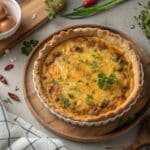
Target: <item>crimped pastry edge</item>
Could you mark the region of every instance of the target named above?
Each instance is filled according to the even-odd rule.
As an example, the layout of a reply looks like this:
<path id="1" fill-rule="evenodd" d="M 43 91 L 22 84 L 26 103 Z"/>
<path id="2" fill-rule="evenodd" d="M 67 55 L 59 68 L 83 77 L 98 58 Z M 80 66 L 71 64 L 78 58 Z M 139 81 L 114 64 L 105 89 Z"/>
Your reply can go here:
<path id="1" fill-rule="evenodd" d="M 120 117 L 126 112 L 130 110 L 131 108 L 136 102 L 140 95 L 144 80 L 143 81 L 144 75 L 143 68 L 137 55 L 133 52 L 132 44 L 133 43 L 123 38 L 118 34 L 111 32 L 108 30 L 101 29 L 96 27 L 79 27 L 74 29 L 69 29 L 66 31 L 62 31 L 52 37 L 50 40 L 39 53 L 39 55 L 34 64 L 33 77 L 33 81 L 36 92 L 44 105 L 46 107 L 50 110 L 50 112 L 57 116 L 65 121 L 82 126 L 84 125 L 89 126 L 104 124 L 106 124 L 111 121 L 113 121 Z M 114 44 L 118 44 L 120 41 L 120 45 L 129 52 L 132 57 L 136 63 L 134 65 L 134 74 L 137 80 L 136 81 L 137 86 L 135 88 L 134 86 L 134 91 L 126 101 L 125 103 L 124 103 L 118 108 L 112 111 L 110 111 L 102 116 L 98 115 L 97 119 L 93 119 L 83 120 L 77 119 L 73 116 L 67 116 L 62 112 L 61 112 L 57 109 L 54 108 L 52 104 L 51 106 L 50 103 L 46 103 L 49 101 L 45 96 L 42 90 L 42 88 L 40 82 L 40 69 L 42 65 L 42 61 L 41 60 L 46 57 L 49 50 L 53 47 L 58 44 L 60 40 L 64 37 L 67 37 L 67 39 L 74 37 L 81 36 L 86 35 L 84 36 L 89 36 L 89 33 L 95 35 L 105 37 L 107 36 L 111 42 L 117 42 Z"/>

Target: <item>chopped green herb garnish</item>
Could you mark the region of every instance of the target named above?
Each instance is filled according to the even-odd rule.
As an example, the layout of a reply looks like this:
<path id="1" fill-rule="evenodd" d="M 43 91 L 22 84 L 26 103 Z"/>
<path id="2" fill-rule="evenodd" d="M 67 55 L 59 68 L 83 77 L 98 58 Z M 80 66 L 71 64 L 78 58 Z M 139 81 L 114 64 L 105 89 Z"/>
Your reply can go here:
<path id="1" fill-rule="evenodd" d="M 87 94 L 87 96 L 86 103 L 91 106 L 93 106 L 94 105 L 93 96 L 89 94 Z"/>
<path id="2" fill-rule="evenodd" d="M 98 68 L 98 65 L 96 61 L 92 61 L 94 62 L 90 63 L 90 67 L 93 71 L 94 70 Z"/>
<path id="3" fill-rule="evenodd" d="M 92 58 L 93 56 L 96 60 L 97 58 L 98 60 L 99 56 L 95 54 L 92 54 Z"/>
<path id="4" fill-rule="evenodd" d="M 23 44 L 24 46 L 29 47 L 31 46 L 30 42 L 28 41 L 24 41 Z"/>
<path id="5" fill-rule="evenodd" d="M 36 46 L 37 45 L 39 41 L 37 40 L 32 40 L 34 39 L 30 40 L 30 43 L 34 46 Z"/>
<path id="6" fill-rule="evenodd" d="M 100 107 L 103 108 L 107 107 L 109 103 L 109 100 L 105 99 L 100 102 Z"/>
<path id="7" fill-rule="evenodd" d="M 140 2 L 139 4 L 141 7 L 142 5 L 144 9 L 141 11 L 138 17 L 135 16 L 135 18 L 137 21 L 139 25 L 143 31 L 146 37 L 149 38 L 150 38 L 150 2 L 149 0 L 146 6 L 143 6 Z"/>
<path id="8" fill-rule="evenodd" d="M 115 75 L 113 74 L 111 74 L 108 78 L 108 82 L 109 84 L 113 84 L 117 82 L 117 79 Z"/>
<path id="9" fill-rule="evenodd" d="M 22 53 L 28 56 L 34 47 L 38 44 L 38 40 L 35 40 L 33 39 L 29 41 L 25 41 L 24 40 L 23 45 L 21 49 Z"/>
<path id="10" fill-rule="evenodd" d="M 117 81 L 117 79 L 115 75 L 114 74 L 110 74 L 108 78 L 104 73 L 100 73 L 98 76 L 98 85 L 101 89 L 105 90 L 111 85 L 116 83 Z"/>
<path id="11" fill-rule="evenodd" d="M 53 79 L 51 82 L 55 85 L 59 83 L 60 82 L 60 78 L 56 79 Z"/>
<path id="12" fill-rule="evenodd" d="M 98 75 L 99 80 L 98 78 L 98 84 L 101 89 L 105 90 L 107 87 L 108 82 L 107 84 L 107 78 L 104 73 L 102 73 Z"/>
<path id="13" fill-rule="evenodd" d="M 70 99 L 62 95 L 61 96 L 60 98 L 63 103 L 65 109 L 66 108 L 70 105 Z"/>

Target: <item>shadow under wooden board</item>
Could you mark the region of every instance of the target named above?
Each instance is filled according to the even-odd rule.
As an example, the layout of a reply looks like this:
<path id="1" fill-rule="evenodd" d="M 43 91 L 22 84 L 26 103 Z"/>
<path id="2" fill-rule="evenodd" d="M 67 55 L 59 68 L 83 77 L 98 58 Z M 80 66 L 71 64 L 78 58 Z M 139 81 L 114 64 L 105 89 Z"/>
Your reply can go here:
<path id="1" fill-rule="evenodd" d="M 78 26 L 74 26 L 70 28 L 83 27 L 89 26 L 92 27 L 99 27 L 105 29 L 111 30 L 113 32 L 118 33 L 125 38 L 133 42 L 133 44 L 137 46 L 136 47 L 135 49 L 137 53 L 140 57 L 142 62 L 145 75 L 144 76 L 144 89 L 137 103 L 132 110 L 133 111 L 129 111 L 129 114 L 133 115 L 136 111 L 136 119 L 131 123 L 120 128 L 116 129 L 112 131 L 112 127 L 113 128 L 116 127 L 117 121 L 112 122 L 107 125 L 103 125 L 95 127 L 82 127 L 68 123 L 67 123 L 62 120 L 61 120 L 49 112 L 49 111 L 41 102 L 36 94 L 33 84 L 32 79 L 33 66 L 34 62 L 38 55 L 39 50 L 43 47 L 45 43 L 49 41 L 49 40 L 52 36 L 49 37 L 36 47 L 35 49 L 30 56 L 26 65 L 24 75 L 24 80 L 23 82 L 25 99 L 27 103 L 28 106 L 35 117 L 46 127 L 55 133 L 63 137 L 74 141 L 85 142 L 95 142 L 113 139 L 114 138 L 123 135 L 128 132 L 136 126 L 137 126 L 142 119 L 145 114 L 145 113 L 149 106 L 148 104 L 149 104 L 150 93 L 148 93 L 148 89 L 150 88 L 150 60 L 149 56 L 145 55 L 142 49 L 136 44 L 128 37 L 122 33 L 113 29 L 107 28 L 107 27 L 88 25 L 82 25 Z M 57 34 L 59 31 L 53 34 L 53 35 Z M 67 30 L 68 28 L 64 29 L 62 30 Z M 108 133 L 109 129 L 111 132 Z M 107 131 L 107 134 L 104 133 Z"/>
<path id="2" fill-rule="evenodd" d="M 2 40 L 0 40 L 0 54 L 1 54 L 7 49 L 12 47 L 24 39 L 30 34 L 41 26 L 45 23 L 49 21 L 47 13 L 45 9 L 46 9 L 46 4 L 45 6 L 44 0 L 17 0 L 20 6 L 21 6 L 22 12 L 22 18 L 21 25 L 16 33 L 10 37 L 6 39 Z M 56 12 L 60 11 L 63 7 L 64 4 L 63 4 L 58 7 L 56 11 Z M 35 14 L 37 15 L 35 19 L 34 19 L 31 17 Z"/>

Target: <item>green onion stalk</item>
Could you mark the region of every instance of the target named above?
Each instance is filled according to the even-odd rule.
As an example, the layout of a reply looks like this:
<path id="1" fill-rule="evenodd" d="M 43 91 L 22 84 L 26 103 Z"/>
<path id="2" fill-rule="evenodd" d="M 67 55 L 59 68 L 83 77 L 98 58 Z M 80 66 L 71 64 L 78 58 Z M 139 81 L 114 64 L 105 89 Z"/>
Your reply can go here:
<path id="1" fill-rule="evenodd" d="M 80 7 L 82 8 L 76 8 L 78 9 L 75 8 L 73 12 L 69 13 L 63 14 L 64 17 L 71 19 L 79 19 L 91 16 L 102 11 L 110 8 L 127 0 L 108 0 L 108 1 L 101 3 L 97 5 L 92 6 L 88 8 L 84 8 Z"/>

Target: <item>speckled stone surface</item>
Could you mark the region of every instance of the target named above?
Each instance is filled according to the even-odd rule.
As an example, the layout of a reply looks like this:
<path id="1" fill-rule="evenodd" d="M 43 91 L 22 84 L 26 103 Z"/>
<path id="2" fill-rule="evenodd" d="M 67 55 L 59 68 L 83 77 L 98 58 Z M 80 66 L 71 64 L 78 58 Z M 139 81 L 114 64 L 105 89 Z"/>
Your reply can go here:
<path id="1" fill-rule="evenodd" d="M 113 145 L 124 146 L 132 142 L 135 137 L 137 132 L 137 128 L 131 131 L 127 134 L 123 136 L 113 140 L 105 142 L 93 143 L 83 143 L 73 142 L 59 137 L 55 135 L 40 124 L 34 117 L 31 113 L 26 104 L 24 98 L 23 94 L 22 87 L 23 74 L 24 66 L 27 60 L 27 57 L 21 53 L 21 43 L 20 43 L 14 47 L 8 55 L 0 58 L 0 74 L 3 74 L 8 80 L 10 86 L 5 86 L 0 83 L 0 99 L 6 99 L 8 91 L 15 92 L 21 99 L 20 103 L 13 102 L 13 104 L 7 104 L 6 107 L 9 111 L 17 115 L 18 115 L 32 124 L 38 129 L 42 131 L 50 136 L 61 139 L 66 145 L 69 149 L 74 150 L 103 150 L 105 145 Z M 71 20 L 63 18 L 59 15 L 53 20 L 46 24 L 36 31 L 27 39 L 31 39 L 33 38 L 37 39 L 41 41 L 53 32 L 65 27 L 72 25 L 85 24 L 93 24 L 102 25 L 114 28 L 119 30 L 125 33 L 133 38 L 137 42 L 140 44 L 147 54 L 150 54 L 150 42 L 146 39 L 141 30 L 136 23 L 134 16 L 137 16 L 142 8 L 142 7 L 138 5 L 138 2 L 145 3 L 149 0 L 130 0 L 116 7 L 110 9 L 94 16 L 85 19 L 77 20 Z M 79 0 L 69 0 L 67 5 L 66 11 L 73 10 L 71 9 L 75 7 L 80 5 L 81 1 Z M 15 68 L 9 72 L 3 70 L 4 66 L 10 63 L 12 58 L 16 58 L 15 64 Z M 14 90 L 17 85 L 21 89 L 17 91 Z M 135 29 L 131 29 L 132 24 L 135 24 Z M 34 12 L 37 13 L 37 17 L 39 12 Z"/>

